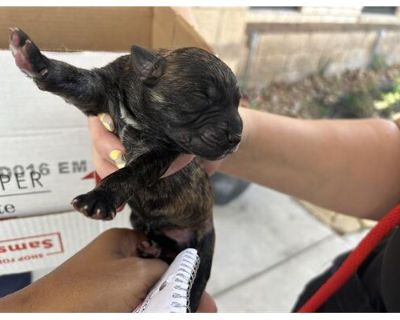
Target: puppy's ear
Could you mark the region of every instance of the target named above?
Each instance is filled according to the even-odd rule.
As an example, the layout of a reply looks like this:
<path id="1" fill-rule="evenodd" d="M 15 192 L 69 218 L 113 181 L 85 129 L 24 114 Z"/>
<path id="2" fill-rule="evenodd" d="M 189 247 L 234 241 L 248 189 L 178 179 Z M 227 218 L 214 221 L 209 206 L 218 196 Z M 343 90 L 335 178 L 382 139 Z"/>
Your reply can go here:
<path id="1" fill-rule="evenodd" d="M 151 51 L 146 49 L 139 46 L 134 45 L 131 49 L 131 63 L 139 77 L 145 84 L 154 84 L 163 73 L 165 66 L 165 59 L 159 55 Z"/>

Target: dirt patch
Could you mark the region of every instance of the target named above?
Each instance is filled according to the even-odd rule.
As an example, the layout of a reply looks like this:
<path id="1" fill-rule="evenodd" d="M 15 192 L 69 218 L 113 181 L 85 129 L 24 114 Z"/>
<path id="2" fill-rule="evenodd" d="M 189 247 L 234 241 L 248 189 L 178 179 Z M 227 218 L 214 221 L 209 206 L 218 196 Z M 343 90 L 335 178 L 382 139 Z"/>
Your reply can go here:
<path id="1" fill-rule="evenodd" d="M 378 116 L 389 117 L 390 115 L 377 111 L 374 107 L 374 101 L 379 100 L 383 94 L 393 89 L 396 79 L 400 78 L 400 64 L 386 69 L 376 70 L 362 70 L 348 71 L 339 76 L 333 77 L 325 77 L 321 75 L 312 75 L 300 81 L 293 83 L 273 83 L 267 87 L 261 90 L 257 90 L 250 88 L 244 89 L 244 99 L 250 108 L 267 111 L 272 113 L 301 118 L 361 118 Z"/>

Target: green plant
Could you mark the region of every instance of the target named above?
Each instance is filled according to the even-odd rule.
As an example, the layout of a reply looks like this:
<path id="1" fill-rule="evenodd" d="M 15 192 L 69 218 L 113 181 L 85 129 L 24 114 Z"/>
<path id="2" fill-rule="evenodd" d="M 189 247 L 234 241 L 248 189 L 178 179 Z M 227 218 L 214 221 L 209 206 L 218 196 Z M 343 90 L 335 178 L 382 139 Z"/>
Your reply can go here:
<path id="1" fill-rule="evenodd" d="M 326 76 L 327 71 L 331 64 L 332 64 L 332 60 L 330 58 L 322 57 L 321 57 L 318 62 L 317 68 L 317 72 L 316 72 L 318 76 L 322 76 L 322 77 Z"/>
<path id="2" fill-rule="evenodd" d="M 365 118 L 370 117 L 374 115 L 374 109 L 373 100 L 368 92 L 362 91 L 352 91 L 345 95 L 340 98 L 331 108 L 331 112 L 330 117 L 335 118 Z"/>
<path id="3" fill-rule="evenodd" d="M 374 106 L 380 116 L 388 118 L 392 118 L 395 113 L 400 111 L 400 78 L 397 78 L 394 83 L 392 90 L 388 92 L 382 94 L 380 99 L 375 101 L 374 102 Z"/>
<path id="4" fill-rule="evenodd" d="M 387 67 L 387 66 L 384 55 L 375 53 L 372 57 L 369 66 L 369 68 L 376 71 L 381 70 Z"/>

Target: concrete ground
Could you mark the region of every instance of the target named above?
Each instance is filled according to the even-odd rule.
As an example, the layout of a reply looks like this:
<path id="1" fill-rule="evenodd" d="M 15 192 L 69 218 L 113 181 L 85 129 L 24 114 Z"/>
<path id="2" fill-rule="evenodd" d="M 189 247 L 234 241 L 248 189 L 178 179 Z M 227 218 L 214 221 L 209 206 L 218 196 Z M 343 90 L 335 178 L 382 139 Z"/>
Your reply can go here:
<path id="1" fill-rule="evenodd" d="M 216 300 L 220 312 L 289 312 L 306 283 L 312 278 L 328 267 L 335 256 L 355 246 L 361 238 L 364 232 L 346 236 L 340 236 L 314 218 L 295 200 L 283 194 L 253 184 L 239 197 L 224 207 L 216 207 L 214 211 L 217 237 L 216 251 L 211 281 L 208 286 L 208 290 Z"/>
<path id="2" fill-rule="evenodd" d="M 329 266 L 334 257 L 343 252 L 354 247 L 364 233 L 358 233 L 348 236 L 340 236 L 334 232 L 311 215 L 295 200 L 290 197 L 260 186 L 252 184 L 244 193 L 227 205 L 214 208 L 217 242 L 211 279 L 207 290 L 216 300 L 220 312 L 289 312 L 306 283 L 312 278 Z M 39 270 L 34 273 L 34 279 L 38 279 L 50 270 Z"/>

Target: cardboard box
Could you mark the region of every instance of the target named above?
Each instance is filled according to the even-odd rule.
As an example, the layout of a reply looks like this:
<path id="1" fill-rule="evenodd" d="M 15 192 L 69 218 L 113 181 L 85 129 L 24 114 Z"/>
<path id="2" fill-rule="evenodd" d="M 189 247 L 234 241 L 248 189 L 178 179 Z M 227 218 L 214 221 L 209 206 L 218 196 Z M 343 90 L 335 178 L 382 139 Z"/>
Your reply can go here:
<path id="1" fill-rule="evenodd" d="M 90 191 L 95 185 L 95 179 L 83 179 L 95 169 L 92 162 L 90 139 L 87 127 L 87 119 L 81 112 L 58 97 L 37 89 L 33 82 L 17 69 L 14 63 L 11 52 L 2 50 L 0 54 L 1 65 L 3 72 L 0 76 L 0 109 L 2 113 L 0 120 L 0 149 L 2 153 L 0 163 L 0 274 L 8 274 L 55 267 L 74 254 L 104 230 L 113 227 L 129 227 L 129 210 L 120 213 L 116 219 L 110 222 L 101 222 L 89 219 L 76 212 L 72 212 L 71 201 L 75 196 Z M 65 53 L 45 52 L 50 57 L 58 59 L 86 68 L 103 65 L 115 59 L 119 54 L 114 53 L 84 52 Z"/>
<path id="2" fill-rule="evenodd" d="M 11 53 L 7 50 L 0 51 L 0 62 L 2 71 L 0 75 L 0 148 L 1 152 L 0 165 L 0 275 L 52 267 L 61 263 L 106 229 L 113 227 L 129 227 L 129 209 L 125 209 L 112 222 L 102 222 L 91 220 L 71 210 L 70 202 L 74 196 L 87 192 L 94 187 L 94 179 L 83 179 L 93 170 L 90 141 L 87 129 L 87 119 L 81 112 L 58 97 L 37 89 L 32 80 L 23 75 L 15 65 Z M 25 30 L 41 48 L 53 52 L 44 52 L 47 56 L 85 68 L 100 67 L 112 61 L 123 52 L 129 52 L 132 43 L 154 48 L 175 48 L 183 46 L 195 46 L 210 50 L 205 41 L 178 15 L 170 8 L 72 8 L 0 8 L 0 49 L 8 49 L 8 27 L 17 26 Z"/>
<path id="3" fill-rule="evenodd" d="M 0 51 L 0 57 L 2 72 L 0 76 L 0 109 L 2 113 L 0 120 L 0 149 L 2 153 L 0 163 L 0 219 L 23 216 L 58 213 L 72 210 L 71 201 L 75 196 L 90 191 L 95 185 L 94 179 L 84 179 L 94 168 L 92 161 L 90 138 L 88 133 L 86 117 L 76 108 L 55 95 L 39 90 L 30 78 L 25 76 L 15 65 L 13 57 L 9 51 Z M 84 52 L 65 53 L 45 52 L 47 56 L 86 68 L 101 66 L 110 62 L 120 55 L 116 53 Z"/>
<path id="4" fill-rule="evenodd" d="M 133 43 L 153 48 L 176 48 L 186 46 L 195 46 L 211 51 L 211 47 L 204 40 L 181 16 L 168 7 L 103 7 L 99 8 L 93 7 L 55 7 L 41 8 L 35 7 L 29 8 L 25 7 L 7 8 L 2 7 L 0 11 L 0 48 L 8 48 L 8 27 L 18 26 L 34 37 L 36 43 L 43 49 L 53 51 L 110 51 L 127 52 Z"/>
<path id="5" fill-rule="evenodd" d="M 120 212 L 114 220 L 106 222 L 91 220 L 76 212 L 72 212 L 25 218 L 8 219 L 0 221 L 0 274 L 10 274 L 35 270 L 54 268 L 63 262 L 78 251 L 105 230 L 114 227 L 129 227 L 129 209 L 125 209 L 124 211 Z"/>

